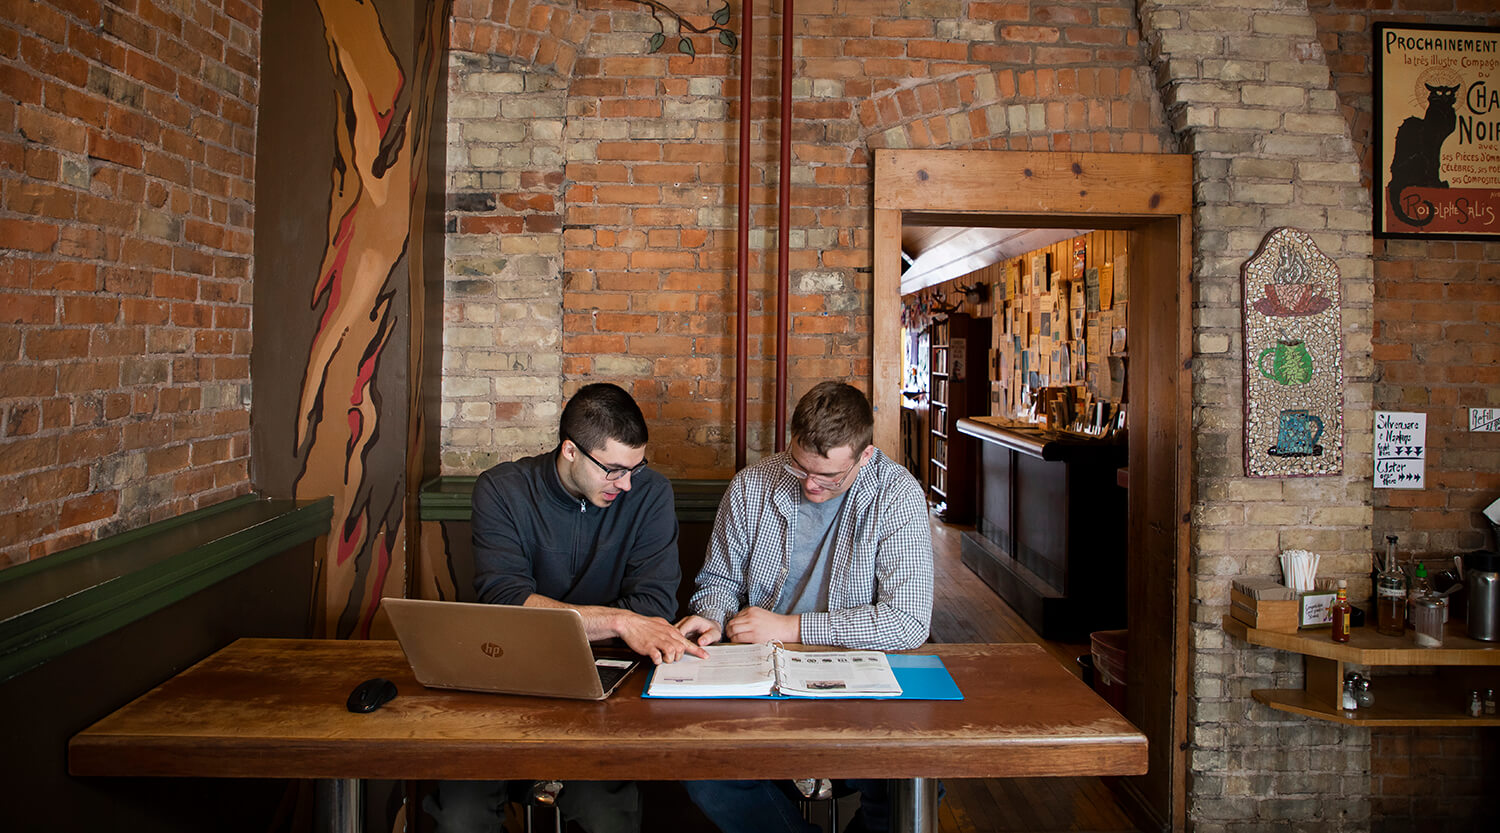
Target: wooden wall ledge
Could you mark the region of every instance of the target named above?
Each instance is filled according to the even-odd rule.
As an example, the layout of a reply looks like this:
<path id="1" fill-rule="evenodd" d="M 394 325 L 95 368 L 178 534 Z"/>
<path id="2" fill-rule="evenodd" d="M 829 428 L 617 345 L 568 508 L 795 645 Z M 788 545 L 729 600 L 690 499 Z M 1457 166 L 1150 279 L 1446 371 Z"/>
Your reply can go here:
<path id="1" fill-rule="evenodd" d="M 471 519 L 473 486 L 477 478 L 473 476 L 438 476 L 423 483 L 419 495 L 419 512 L 421 521 L 467 521 Z M 728 480 L 672 479 L 676 512 L 679 522 L 697 522 L 712 523 L 720 501 L 729 484 Z"/>
<path id="2" fill-rule="evenodd" d="M 0 681 L 8 680 L 77 647 L 145 617 L 285 550 L 327 534 L 332 516 L 332 499 L 297 501 L 248 495 L 0 571 Z"/>

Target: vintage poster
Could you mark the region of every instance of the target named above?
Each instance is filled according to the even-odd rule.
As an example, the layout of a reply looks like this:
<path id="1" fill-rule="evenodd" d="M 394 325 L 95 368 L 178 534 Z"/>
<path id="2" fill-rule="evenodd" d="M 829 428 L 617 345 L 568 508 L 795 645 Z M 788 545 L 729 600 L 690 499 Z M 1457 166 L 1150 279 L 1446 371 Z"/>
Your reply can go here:
<path id="1" fill-rule="evenodd" d="M 1374 29 L 1376 168 L 1378 187 L 1373 188 L 1375 236 L 1381 237 L 1500 239 L 1500 29 L 1492 28 L 1376 23 Z"/>

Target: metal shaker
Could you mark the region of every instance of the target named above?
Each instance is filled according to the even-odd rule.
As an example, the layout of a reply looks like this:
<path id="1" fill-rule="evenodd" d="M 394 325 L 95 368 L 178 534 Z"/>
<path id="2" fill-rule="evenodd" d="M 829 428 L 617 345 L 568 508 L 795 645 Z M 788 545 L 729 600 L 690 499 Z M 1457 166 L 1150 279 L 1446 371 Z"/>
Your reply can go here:
<path id="1" fill-rule="evenodd" d="M 1468 635 L 1476 640 L 1491 641 L 1500 640 L 1500 553 L 1490 552 L 1477 552 L 1463 556 L 1468 600 Z"/>

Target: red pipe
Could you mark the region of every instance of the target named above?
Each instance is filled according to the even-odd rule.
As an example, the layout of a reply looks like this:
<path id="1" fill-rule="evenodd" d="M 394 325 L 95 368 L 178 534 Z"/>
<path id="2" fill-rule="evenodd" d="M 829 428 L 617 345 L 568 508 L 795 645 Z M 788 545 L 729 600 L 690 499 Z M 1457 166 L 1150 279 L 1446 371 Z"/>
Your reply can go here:
<path id="1" fill-rule="evenodd" d="M 787 368 L 789 305 L 789 260 L 790 202 L 792 69 L 794 0 L 784 0 L 781 47 L 781 78 L 779 171 L 778 188 L 778 253 L 776 368 L 776 395 L 775 450 L 779 452 L 785 449 L 788 375 Z"/>
<path id="2" fill-rule="evenodd" d="M 747 351 L 749 310 L 748 275 L 748 247 L 750 222 L 749 203 L 749 160 L 752 56 L 753 38 L 753 0 L 742 0 L 742 27 L 738 167 L 737 288 L 736 359 L 735 450 L 735 472 L 746 467 L 747 397 Z"/>

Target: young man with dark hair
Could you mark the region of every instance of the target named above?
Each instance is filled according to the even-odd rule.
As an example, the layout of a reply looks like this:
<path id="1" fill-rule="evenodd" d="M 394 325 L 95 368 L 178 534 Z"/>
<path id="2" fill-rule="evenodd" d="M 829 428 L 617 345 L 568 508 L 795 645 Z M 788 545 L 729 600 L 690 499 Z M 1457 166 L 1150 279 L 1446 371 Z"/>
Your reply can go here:
<path id="1" fill-rule="evenodd" d="M 581 388 L 565 406 L 559 422 L 559 445 L 553 451 L 495 466 L 478 477 L 473 498 L 474 585 L 479 602 L 578 609 L 591 641 L 619 637 L 633 650 L 659 664 L 704 651 L 672 626 L 680 573 L 673 494 L 669 480 L 646 467 L 647 428 L 639 407 L 626 391 L 612 384 L 591 384 Z M 568 782 L 556 799 L 560 810 L 591 833 L 639 833 L 641 820 L 640 798 L 633 782 Z M 429 808 L 442 833 L 498 830 L 504 804 L 516 794 L 515 782 L 443 782 Z"/>
<path id="2" fill-rule="evenodd" d="M 873 414 L 866 395 L 846 383 L 823 382 L 804 395 L 793 412 L 788 449 L 736 474 L 719 508 L 706 560 L 690 603 L 693 613 L 678 623 L 679 630 L 702 646 L 721 640 L 752 643 L 772 640 L 875 650 L 914 649 L 927 639 L 931 617 L 933 573 L 930 529 L 924 491 L 908 471 L 873 446 Z M 814 832 L 819 828 L 802 820 L 788 793 L 789 784 L 760 781 L 691 781 L 684 783 L 696 804 L 726 833 Z M 884 831 L 890 826 L 884 781 L 849 781 L 862 794 L 862 806 L 851 830 Z"/>

